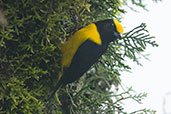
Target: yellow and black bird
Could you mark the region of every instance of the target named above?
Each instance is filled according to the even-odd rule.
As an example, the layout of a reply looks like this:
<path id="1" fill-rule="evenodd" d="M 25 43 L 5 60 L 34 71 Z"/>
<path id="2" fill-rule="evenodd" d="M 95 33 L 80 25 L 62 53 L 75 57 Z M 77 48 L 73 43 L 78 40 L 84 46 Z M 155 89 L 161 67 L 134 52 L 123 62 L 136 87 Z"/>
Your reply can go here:
<path id="1" fill-rule="evenodd" d="M 51 98 L 57 90 L 59 87 L 64 86 L 69 83 L 73 82 L 81 77 L 101 56 L 107 49 L 109 43 L 117 39 L 117 38 L 121 38 L 121 34 L 123 33 L 123 28 L 122 26 L 117 20 L 113 19 L 106 19 L 108 20 L 104 20 L 96 22 L 85 27 L 79 30 L 67 41 L 61 44 L 60 45 L 61 50 L 62 54 L 61 66 L 62 70 L 62 74 L 54 90 L 50 93 L 49 98 Z"/>

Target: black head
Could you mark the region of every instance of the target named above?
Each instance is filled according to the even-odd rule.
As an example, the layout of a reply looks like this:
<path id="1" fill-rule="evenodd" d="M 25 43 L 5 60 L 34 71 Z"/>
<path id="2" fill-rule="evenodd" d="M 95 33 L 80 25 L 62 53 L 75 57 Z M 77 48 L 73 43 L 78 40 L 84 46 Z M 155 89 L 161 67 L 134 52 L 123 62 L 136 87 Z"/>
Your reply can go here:
<path id="1" fill-rule="evenodd" d="M 121 38 L 121 34 L 123 33 L 123 28 L 121 24 L 116 20 L 112 19 L 109 19 L 105 20 L 99 21 L 95 23 L 97 27 L 99 33 L 102 40 L 102 42 L 110 42 L 116 40 L 117 38 Z"/>

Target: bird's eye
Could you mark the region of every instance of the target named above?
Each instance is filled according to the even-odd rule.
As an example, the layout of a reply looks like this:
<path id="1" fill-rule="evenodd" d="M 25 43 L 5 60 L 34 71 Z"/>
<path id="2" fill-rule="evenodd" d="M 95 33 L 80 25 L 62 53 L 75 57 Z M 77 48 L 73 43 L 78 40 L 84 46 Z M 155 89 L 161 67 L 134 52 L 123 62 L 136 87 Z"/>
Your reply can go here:
<path id="1" fill-rule="evenodd" d="M 105 26 L 105 29 L 110 30 L 112 30 L 114 26 L 114 24 L 107 23 Z"/>

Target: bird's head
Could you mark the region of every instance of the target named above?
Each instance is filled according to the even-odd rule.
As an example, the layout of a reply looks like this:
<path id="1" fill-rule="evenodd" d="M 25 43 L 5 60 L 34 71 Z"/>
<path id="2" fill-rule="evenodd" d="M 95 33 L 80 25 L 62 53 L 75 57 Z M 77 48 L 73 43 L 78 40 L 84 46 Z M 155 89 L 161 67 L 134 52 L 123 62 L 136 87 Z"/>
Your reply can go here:
<path id="1" fill-rule="evenodd" d="M 108 20 L 99 21 L 95 23 L 100 34 L 101 39 L 105 42 L 110 42 L 115 40 L 119 38 L 122 38 L 121 34 L 123 34 L 123 28 L 122 26 L 117 20 L 113 19 L 106 19 Z"/>

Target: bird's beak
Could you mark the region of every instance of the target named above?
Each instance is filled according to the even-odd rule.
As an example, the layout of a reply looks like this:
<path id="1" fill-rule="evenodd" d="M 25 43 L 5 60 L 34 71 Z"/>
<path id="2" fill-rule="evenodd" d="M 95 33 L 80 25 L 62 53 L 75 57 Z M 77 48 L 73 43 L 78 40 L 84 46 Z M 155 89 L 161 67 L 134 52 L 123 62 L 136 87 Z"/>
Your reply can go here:
<path id="1" fill-rule="evenodd" d="M 119 34 L 119 39 L 122 39 L 122 34 Z"/>
<path id="2" fill-rule="evenodd" d="M 117 38 L 122 39 L 122 34 L 118 32 L 114 32 L 114 36 Z"/>

